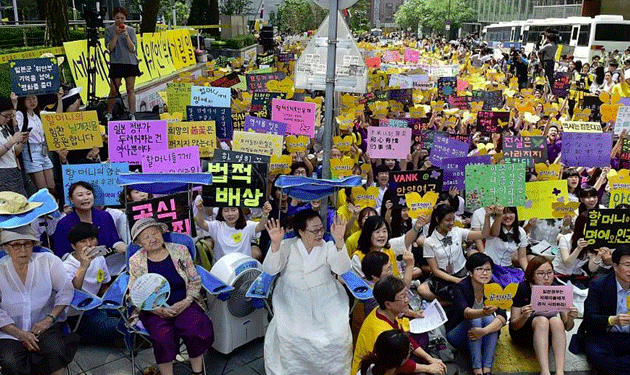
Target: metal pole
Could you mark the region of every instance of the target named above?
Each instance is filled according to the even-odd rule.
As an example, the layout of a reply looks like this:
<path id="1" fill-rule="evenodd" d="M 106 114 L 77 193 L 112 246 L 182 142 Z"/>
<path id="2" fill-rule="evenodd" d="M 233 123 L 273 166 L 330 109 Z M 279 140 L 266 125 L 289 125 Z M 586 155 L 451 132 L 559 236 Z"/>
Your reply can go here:
<path id="1" fill-rule="evenodd" d="M 329 13 L 327 63 L 325 99 L 325 122 L 324 120 L 323 154 L 322 177 L 327 180 L 331 177 L 330 164 L 330 151 L 332 144 L 333 122 L 334 118 L 335 78 L 336 54 L 337 34 L 338 8 L 338 0 L 330 0 Z M 321 205 L 320 214 L 327 222 L 328 214 L 328 202 L 325 198 Z"/>
<path id="2" fill-rule="evenodd" d="M 19 24 L 18 13 L 17 0 L 13 0 L 13 4 L 14 18 L 15 24 L 17 25 Z"/>

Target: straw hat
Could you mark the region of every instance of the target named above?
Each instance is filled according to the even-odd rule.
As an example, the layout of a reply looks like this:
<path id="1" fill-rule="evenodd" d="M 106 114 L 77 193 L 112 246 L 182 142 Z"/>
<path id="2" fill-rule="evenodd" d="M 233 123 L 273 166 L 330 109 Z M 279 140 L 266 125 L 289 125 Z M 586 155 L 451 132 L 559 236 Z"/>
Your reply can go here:
<path id="1" fill-rule="evenodd" d="M 26 197 L 20 194 L 14 192 L 8 191 L 0 192 L 0 215 L 12 215 L 23 214 L 43 205 L 43 202 L 28 202 Z"/>
<path id="2" fill-rule="evenodd" d="M 168 227 L 166 224 L 158 222 L 153 218 L 144 218 L 135 222 L 131 230 L 132 241 L 136 241 L 140 233 L 146 229 L 150 227 L 156 226 L 161 228 L 163 232 L 168 231 Z"/>

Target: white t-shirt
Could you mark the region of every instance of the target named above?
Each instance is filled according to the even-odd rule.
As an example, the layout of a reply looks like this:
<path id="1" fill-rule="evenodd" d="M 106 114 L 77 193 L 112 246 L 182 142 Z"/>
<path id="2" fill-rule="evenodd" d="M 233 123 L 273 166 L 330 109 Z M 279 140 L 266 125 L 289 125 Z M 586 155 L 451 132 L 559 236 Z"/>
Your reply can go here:
<path id="1" fill-rule="evenodd" d="M 527 235 L 524 229 L 520 227 L 518 227 L 520 237 L 520 241 L 517 245 L 514 241 L 506 242 L 498 237 L 490 237 L 486 240 L 485 247 L 485 254 L 491 258 L 495 264 L 505 267 L 512 267 L 511 255 L 521 247 L 526 247 L 528 244 Z M 506 229 L 502 226 L 501 230 L 506 233 L 508 233 Z"/>
<path id="2" fill-rule="evenodd" d="M 92 261 L 86 272 L 81 290 L 96 295 L 99 291 L 102 284 L 110 281 L 111 277 L 104 256 L 97 256 Z M 69 253 L 63 261 L 63 264 L 68 278 L 71 282 L 80 266 L 80 262 L 74 257 L 72 253 Z"/>
<path id="3" fill-rule="evenodd" d="M 423 247 L 423 252 L 424 258 L 435 258 L 439 268 L 453 274 L 461 270 L 465 267 L 466 260 L 463 253 L 462 244 L 467 238 L 470 230 L 457 227 L 453 227 L 446 237 L 451 237 L 451 244 L 446 246 L 442 241 L 445 237 L 436 230 L 425 240 Z"/>
<path id="4" fill-rule="evenodd" d="M 215 221 L 206 221 L 209 236 L 212 237 L 215 243 L 213 254 L 216 261 L 228 253 L 239 252 L 249 256 L 251 256 L 251 241 L 256 235 L 256 230 L 257 223 L 252 221 L 247 221 L 245 228 L 238 230 L 229 226 L 223 221 L 213 220 Z"/>
<path id="5" fill-rule="evenodd" d="M 588 258 L 582 259 L 576 259 L 575 263 L 570 267 L 565 264 L 559 251 L 552 262 L 553 267 L 556 274 L 567 275 L 572 275 L 574 274 L 579 275 L 583 274 L 582 266 L 588 262 Z M 570 234 L 561 235 L 558 242 L 558 249 L 563 248 L 567 249 L 570 255 L 572 250 L 571 245 L 572 237 L 572 233 L 568 233 Z"/>
<path id="6" fill-rule="evenodd" d="M 32 128 L 29 134 L 28 143 L 43 143 L 46 141 L 42 123 L 40 117 L 35 114 L 28 116 L 28 128 Z M 18 125 L 18 129 L 21 130 L 23 125 L 24 118 L 24 114 L 20 111 L 16 111 L 16 122 Z"/>

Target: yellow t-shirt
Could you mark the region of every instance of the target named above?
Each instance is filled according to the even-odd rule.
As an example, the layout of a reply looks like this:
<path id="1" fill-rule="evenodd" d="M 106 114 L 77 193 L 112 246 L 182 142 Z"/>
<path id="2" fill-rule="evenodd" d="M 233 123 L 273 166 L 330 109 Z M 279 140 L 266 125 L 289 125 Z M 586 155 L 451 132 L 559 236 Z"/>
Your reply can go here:
<path id="1" fill-rule="evenodd" d="M 630 97 L 630 85 L 629 85 L 624 81 L 623 81 L 619 83 L 615 85 L 614 85 L 611 91 L 612 94 L 618 93 L 623 97 Z M 628 78 L 630 77 L 625 77 Z"/>
<path id="2" fill-rule="evenodd" d="M 364 357 L 373 350 L 375 341 L 380 333 L 394 329 L 389 322 L 383 320 L 377 317 L 377 310 L 375 307 L 366 318 L 363 323 L 360 330 L 357 341 L 353 357 L 351 374 L 355 374 L 358 372 L 360 363 L 363 357 Z M 408 332 L 409 330 L 409 318 L 396 318 L 398 325 L 403 331 Z"/>
<path id="3" fill-rule="evenodd" d="M 353 253 L 357 250 L 358 246 L 358 241 L 361 234 L 361 230 L 360 230 L 350 235 L 346 241 L 346 245 L 348 252 L 348 254 L 351 258 Z"/>

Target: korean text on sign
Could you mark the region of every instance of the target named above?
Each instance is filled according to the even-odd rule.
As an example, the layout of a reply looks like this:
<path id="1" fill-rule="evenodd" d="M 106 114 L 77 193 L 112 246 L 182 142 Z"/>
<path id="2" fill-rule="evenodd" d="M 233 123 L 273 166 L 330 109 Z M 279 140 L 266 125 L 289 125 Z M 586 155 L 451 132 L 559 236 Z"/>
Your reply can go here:
<path id="1" fill-rule="evenodd" d="M 74 112 L 41 114 L 41 119 L 50 151 L 67 150 L 73 150 L 90 149 L 94 147 L 102 147 L 103 145 L 98 119 L 96 111 L 85 111 L 81 112 Z"/>
<path id="2" fill-rule="evenodd" d="M 165 150 L 168 148 L 167 135 L 167 121 L 159 120 L 154 120 L 150 121 L 111 121 L 108 123 L 109 147 L 109 157 L 112 162 L 128 162 L 129 164 L 140 165 L 143 154 L 153 151 Z"/>

